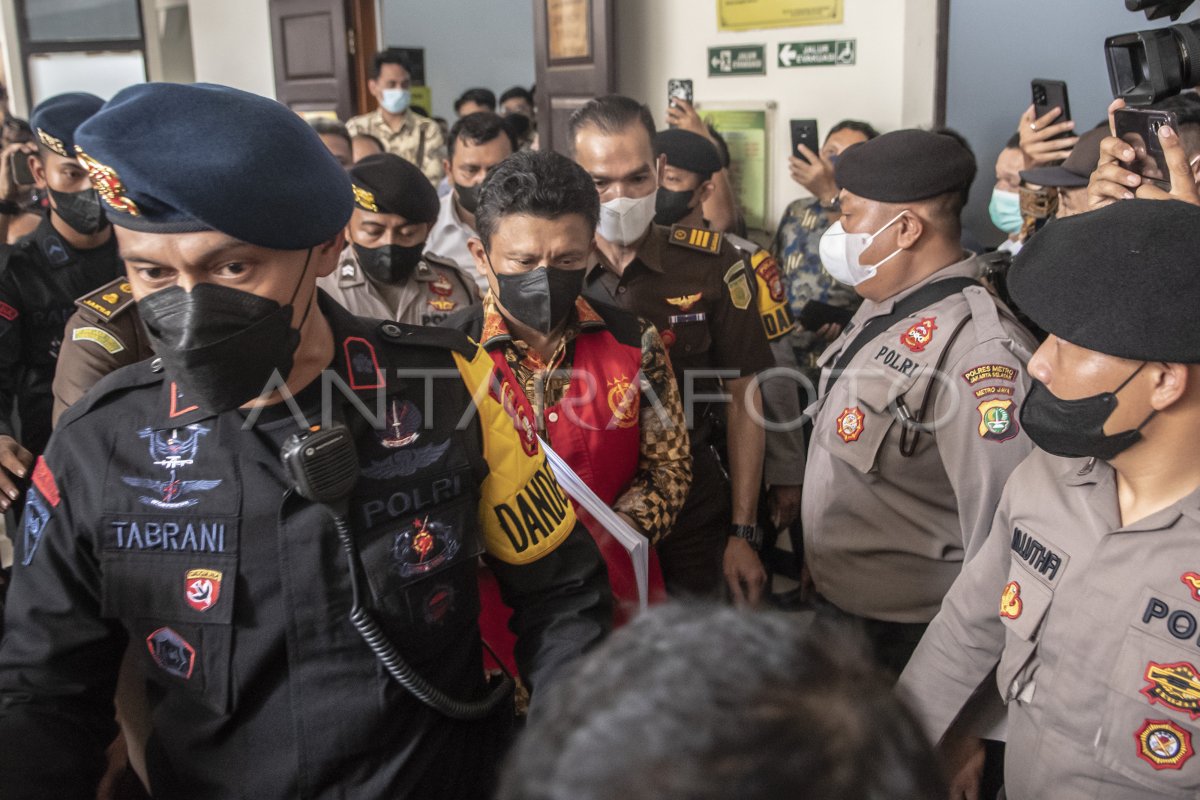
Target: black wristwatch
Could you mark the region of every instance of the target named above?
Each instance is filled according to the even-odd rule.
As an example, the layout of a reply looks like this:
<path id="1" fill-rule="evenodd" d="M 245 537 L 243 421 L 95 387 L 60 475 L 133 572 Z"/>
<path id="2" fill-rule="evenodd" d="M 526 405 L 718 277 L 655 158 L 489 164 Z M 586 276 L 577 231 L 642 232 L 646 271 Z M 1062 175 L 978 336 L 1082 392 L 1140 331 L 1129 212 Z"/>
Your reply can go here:
<path id="1" fill-rule="evenodd" d="M 761 549 L 763 541 L 763 534 L 761 528 L 755 525 L 743 525 L 733 524 L 731 530 L 731 536 L 744 540 L 757 552 Z"/>

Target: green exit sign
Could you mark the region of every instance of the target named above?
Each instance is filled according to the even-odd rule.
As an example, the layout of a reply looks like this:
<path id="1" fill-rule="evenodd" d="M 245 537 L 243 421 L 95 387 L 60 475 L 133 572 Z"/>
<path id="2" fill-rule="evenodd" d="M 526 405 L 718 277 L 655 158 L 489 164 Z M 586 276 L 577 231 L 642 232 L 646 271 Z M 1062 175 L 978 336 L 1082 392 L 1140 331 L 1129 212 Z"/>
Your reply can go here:
<path id="1" fill-rule="evenodd" d="M 851 65 L 856 64 L 856 40 L 836 40 L 781 43 L 778 48 L 778 65 L 784 68 L 814 66 Z"/>
<path id="2" fill-rule="evenodd" d="M 717 47 L 708 47 L 708 73 L 710 77 L 744 75 L 762 75 L 766 74 L 765 45 L 743 45 L 741 46 Z"/>

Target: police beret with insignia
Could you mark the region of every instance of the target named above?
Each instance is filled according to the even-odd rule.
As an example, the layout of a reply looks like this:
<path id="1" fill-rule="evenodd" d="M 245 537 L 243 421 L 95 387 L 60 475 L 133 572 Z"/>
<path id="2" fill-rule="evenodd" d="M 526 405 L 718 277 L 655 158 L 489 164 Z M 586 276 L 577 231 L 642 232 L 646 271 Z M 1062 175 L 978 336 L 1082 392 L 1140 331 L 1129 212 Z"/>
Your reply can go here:
<path id="1" fill-rule="evenodd" d="M 206 84 L 147 83 L 125 88 L 75 132 L 76 153 L 106 205 L 107 216 L 114 225 L 152 233 L 217 231 L 256 246 L 285 250 L 306 249 L 333 239 L 349 220 L 354 202 L 348 176 L 303 118 L 276 101 L 228 87 Z"/>
<path id="2" fill-rule="evenodd" d="M 849 147 L 841 154 L 835 169 L 835 179 L 839 187 L 857 196 L 878 202 L 895 203 L 914 202 L 969 189 L 977 170 L 974 155 L 967 146 L 951 135 L 916 129 L 906 129 L 891 132 Z"/>
<path id="3" fill-rule="evenodd" d="M 690 131 L 675 128 L 661 131 L 656 134 L 653 143 L 656 156 L 666 155 L 667 165 L 699 174 L 702 178 L 707 179 L 724 167 L 716 147 L 705 137 Z"/>
<path id="4" fill-rule="evenodd" d="M 77 128 L 85 121 L 97 113 L 105 103 L 102 99 L 90 93 L 74 92 L 54 96 L 42 101 L 33 110 L 30 123 L 40 145 L 61 156 L 75 159 L 74 138 Z"/>
<path id="5" fill-rule="evenodd" d="M 1080 347 L 1126 359 L 1200 364 L 1200 328 L 1194 320 L 1200 301 L 1200 208 L 1178 201 L 1154 201 L 1134 199 L 1051 222 L 1028 241 L 1016 257 L 1007 277 L 1014 303 L 1042 329 Z"/>
<path id="6" fill-rule="evenodd" d="M 409 222 L 428 223 L 436 222 L 440 208 L 437 191 L 418 167 L 397 155 L 389 153 L 370 155 L 356 163 L 349 172 L 353 188 L 356 205 L 365 210 L 379 213 L 399 215 Z"/>

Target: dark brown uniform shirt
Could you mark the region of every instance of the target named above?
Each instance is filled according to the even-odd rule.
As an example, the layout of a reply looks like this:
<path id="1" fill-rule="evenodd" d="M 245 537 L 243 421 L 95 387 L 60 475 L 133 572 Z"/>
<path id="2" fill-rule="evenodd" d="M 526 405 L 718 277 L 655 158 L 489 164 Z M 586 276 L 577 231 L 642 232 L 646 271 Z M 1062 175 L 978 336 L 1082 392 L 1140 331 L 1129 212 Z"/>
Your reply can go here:
<path id="1" fill-rule="evenodd" d="M 675 226 L 670 229 L 655 224 L 621 277 L 606 262 L 589 273 L 585 293 L 608 303 L 614 303 L 654 323 L 664 340 L 686 407 L 689 393 L 715 391 L 716 381 L 712 370 L 728 370 L 732 378 L 750 375 L 775 366 L 754 299 L 754 290 L 740 253 L 717 232 Z M 686 375 L 693 372 L 691 385 Z"/>
<path id="2" fill-rule="evenodd" d="M 66 324 L 52 387 L 54 399 L 52 419 L 55 424 L 63 412 L 78 400 L 103 377 L 119 368 L 151 357 L 153 353 L 136 308 L 130 286 L 123 276 L 74 301 L 77 308 Z"/>

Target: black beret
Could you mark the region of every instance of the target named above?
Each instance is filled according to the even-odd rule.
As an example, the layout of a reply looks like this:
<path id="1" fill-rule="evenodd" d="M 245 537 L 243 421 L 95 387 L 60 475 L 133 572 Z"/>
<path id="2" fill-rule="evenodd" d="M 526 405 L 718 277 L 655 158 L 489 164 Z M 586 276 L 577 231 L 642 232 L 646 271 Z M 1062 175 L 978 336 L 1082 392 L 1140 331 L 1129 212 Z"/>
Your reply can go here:
<path id="1" fill-rule="evenodd" d="M 835 167 L 835 178 L 838 186 L 865 199 L 889 203 L 914 202 L 969 188 L 976 174 L 976 161 L 971 151 L 953 136 L 917 129 L 905 129 L 883 134 L 871 140 L 853 145 L 842 153 Z"/>
<path id="2" fill-rule="evenodd" d="M 81 92 L 73 92 L 54 96 L 43 101 L 34 108 L 30 122 L 40 144 L 57 154 L 69 158 L 75 158 L 74 139 L 75 133 L 80 124 L 97 113 L 105 103 L 102 99 L 92 94 Z"/>
<path id="3" fill-rule="evenodd" d="M 307 249 L 333 238 L 347 223 L 353 208 L 353 197 L 348 176 L 307 123 L 293 111 L 270 99 L 228 87 L 205 84 L 146 83 L 123 89 L 75 132 L 76 149 L 96 189 L 107 204 L 107 218 L 116 225 L 140 231 L 163 233 L 215 230 L 254 245 L 283 250 Z"/>
<path id="4" fill-rule="evenodd" d="M 1200 364 L 1200 329 L 1194 317 L 1200 301 L 1200 208 L 1178 201 L 1127 200 L 1093 211 L 1052 221 L 1025 243 L 1009 271 L 1008 284 L 1014 303 L 1041 328 L 1080 347 L 1122 358 Z"/>
<path id="5" fill-rule="evenodd" d="M 440 209 L 439 199 L 436 189 L 418 167 L 398 155 L 387 153 L 370 155 L 356 163 L 349 172 L 357 206 L 367 211 L 399 215 L 409 222 L 424 223 L 433 223 L 437 221 Z"/>
<path id="6" fill-rule="evenodd" d="M 674 128 L 658 132 L 654 139 L 655 156 L 665 155 L 670 166 L 696 173 L 706 179 L 723 168 L 720 156 L 715 146 L 705 137 L 682 129 Z"/>

